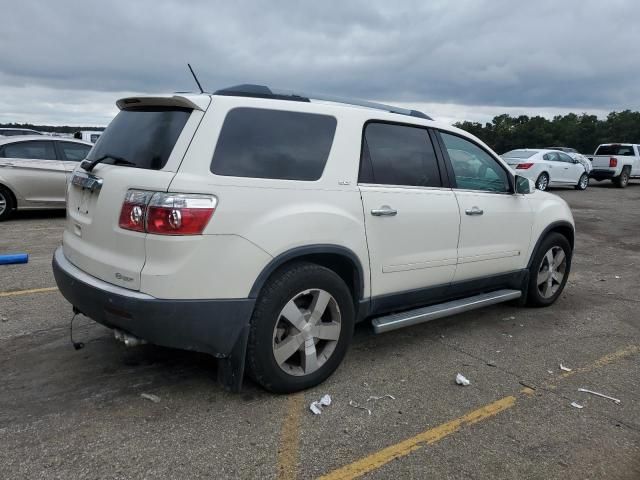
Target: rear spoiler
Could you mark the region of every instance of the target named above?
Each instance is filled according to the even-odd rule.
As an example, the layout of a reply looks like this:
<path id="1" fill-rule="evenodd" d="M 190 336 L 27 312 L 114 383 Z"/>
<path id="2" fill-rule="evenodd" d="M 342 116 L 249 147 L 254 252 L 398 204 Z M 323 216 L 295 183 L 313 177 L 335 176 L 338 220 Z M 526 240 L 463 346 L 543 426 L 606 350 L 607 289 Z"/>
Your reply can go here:
<path id="1" fill-rule="evenodd" d="M 205 111 L 212 99 L 207 95 L 200 95 L 189 98 L 183 96 L 175 95 L 174 96 L 152 97 L 140 96 L 142 97 L 129 97 L 120 99 L 116 102 L 116 106 L 121 110 L 131 107 L 143 107 L 147 106 L 154 107 L 173 107 L 186 108 Z"/>

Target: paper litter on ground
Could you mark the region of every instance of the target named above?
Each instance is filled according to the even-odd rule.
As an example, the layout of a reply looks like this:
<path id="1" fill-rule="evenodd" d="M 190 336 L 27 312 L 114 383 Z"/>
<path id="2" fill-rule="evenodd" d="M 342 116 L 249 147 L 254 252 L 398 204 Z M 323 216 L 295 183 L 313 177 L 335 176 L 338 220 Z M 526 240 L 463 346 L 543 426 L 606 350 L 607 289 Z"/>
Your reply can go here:
<path id="1" fill-rule="evenodd" d="M 466 386 L 470 385 L 470 381 L 464 376 L 460 373 L 458 373 L 455 380 L 457 384 L 464 386 Z"/>
<path id="2" fill-rule="evenodd" d="M 332 400 L 330 395 L 329 394 L 325 394 L 319 401 L 313 401 L 310 405 L 310 410 L 316 415 L 318 415 L 322 413 L 322 407 L 331 405 Z"/>

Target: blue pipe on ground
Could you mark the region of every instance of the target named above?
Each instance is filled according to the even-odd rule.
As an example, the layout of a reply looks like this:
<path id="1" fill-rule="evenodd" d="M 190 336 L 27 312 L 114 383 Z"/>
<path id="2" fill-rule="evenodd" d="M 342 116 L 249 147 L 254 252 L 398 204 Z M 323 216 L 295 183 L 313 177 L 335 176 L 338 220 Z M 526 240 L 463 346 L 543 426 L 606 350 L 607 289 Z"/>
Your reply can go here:
<path id="1" fill-rule="evenodd" d="M 28 254 L 24 253 L 19 253 L 17 254 L 12 254 L 0 255 L 0 265 L 15 264 L 23 264 L 28 262 Z"/>

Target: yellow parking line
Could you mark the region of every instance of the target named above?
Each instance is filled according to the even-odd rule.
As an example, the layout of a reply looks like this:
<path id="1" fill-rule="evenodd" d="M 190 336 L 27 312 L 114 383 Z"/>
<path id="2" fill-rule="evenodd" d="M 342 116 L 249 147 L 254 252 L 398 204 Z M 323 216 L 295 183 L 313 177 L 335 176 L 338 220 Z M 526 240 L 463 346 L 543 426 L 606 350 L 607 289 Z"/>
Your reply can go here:
<path id="1" fill-rule="evenodd" d="M 473 411 L 463 416 L 424 432 L 374 453 L 352 463 L 332 471 L 318 479 L 321 480 L 347 480 L 356 478 L 379 468 L 397 458 L 401 458 L 426 445 L 432 444 L 457 431 L 464 425 L 470 425 L 492 417 L 501 412 L 514 406 L 516 402 L 515 396 L 509 396 Z M 561 380 L 577 373 L 586 373 L 610 364 L 618 360 L 640 353 L 640 345 L 629 345 L 616 351 L 603 356 L 586 366 L 574 368 L 571 372 L 565 372 L 556 379 Z M 524 387 L 519 392 L 530 397 L 536 391 L 529 387 Z M 544 384 L 544 388 L 555 389 L 556 385 Z"/>
<path id="2" fill-rule="evenodd" d="M 628 346 L 606 355 L 598 359 L 591 364 L 584 367 L 574 368 L 569 372 L 563 372 L 560 376 L 560 378 L 566 378 L 579 373 L 585 373 L 600 368 L 620 359 L 633 355 L 640 352 L 640 346 L 636 345 L 630 345 Z"/>
<path id="3" fill-rule="evenodd" d="M 11 291 L 0 292 L 0 297 L 4 297 L 24 295 L 31 294 L 39 293 L 43 293 L 55 291 L 59 289 L 56 287 L 47 287 L 45 288 L 40 288 L 23 290 Z"/>
<path id="4" fill-rule="evenodd" d="M 287 411 L 287 415 L 283 424 L 281 434 L 278 453 L 277 468 L 277 480 L 294 480 L 297 476 L 300 419 L 304 402 L 304 396 L 299 393 L 288 397 L 286 405 Z"/>
<path id="5" fill-rule="evenodd" d="M 434 443 L 445 437 L 454 433 L 465 425 L 471 425 L 491 417 L 514 406 L 516 402 L 516 397 L 508 396 L 468 413 L 463 416 L 431 429 L 425 431 L 413 437 L 374 453 L 362 459 L 340 468 L 323 476 L 318 480 L 342 480 L 353 479 L 379 468 L 395 459 L 405 456 L 426 445 Z"/>

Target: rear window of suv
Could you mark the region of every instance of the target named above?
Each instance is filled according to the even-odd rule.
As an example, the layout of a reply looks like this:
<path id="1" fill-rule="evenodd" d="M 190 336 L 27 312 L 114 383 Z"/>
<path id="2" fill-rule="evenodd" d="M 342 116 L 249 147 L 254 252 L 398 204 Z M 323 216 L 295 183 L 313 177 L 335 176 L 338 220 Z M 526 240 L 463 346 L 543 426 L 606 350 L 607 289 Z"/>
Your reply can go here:
<path id="1" fill-rule="evenodd" d="M 631 156 L 635 155 L 632 145 L 603 145 L 598 147 L 597 152 L 596 150 L 595 155 L 610 155 Z"/>
<path id="2" fill-rule="evenodd" d="M 192 111 L 191 109 L 171 107 L 140 107 L 122 110 L 119 112 L 99 138 L 87 159 L 91 161 L 108 155 L 101 163 L 124 165 L 118 159 L 126 160 L 126 166 L 155 170 L 160 170 L 165 166 L 172 151 Z"/>
<path id="3" fill-rule="evenodd" d="M 211 172 L 218 175 L 229 176 L 310 181 L 318 180 L 321 176 L 330 152 L 336 128 L 336 119 L 331 116 L 298 112 L 240 107 L 232 110 L 227 115 L 223 124 L 211 164 Z"/>

